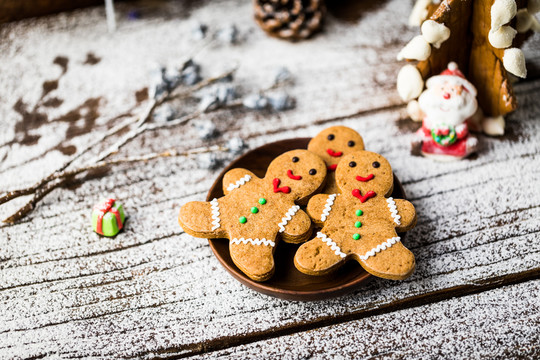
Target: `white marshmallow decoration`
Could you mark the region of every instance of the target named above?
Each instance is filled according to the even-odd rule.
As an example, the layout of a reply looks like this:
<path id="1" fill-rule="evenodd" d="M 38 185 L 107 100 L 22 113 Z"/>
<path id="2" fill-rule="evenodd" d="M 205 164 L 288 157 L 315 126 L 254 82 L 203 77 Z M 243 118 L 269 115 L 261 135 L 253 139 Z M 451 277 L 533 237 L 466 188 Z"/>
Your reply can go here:
<path id="1" fill-rule="evenodd" d="M 506 24 L 516 15 L 517 11 L 517 6 L 515 0 L 495 0 L 491 8 L 491 30 L 496 31 L 502 26 Z"/>
<path id="2" fill-rule="evenodd" d="M 535 17 L 531 16 L 532 20 L 531 26 L 530 29 L 537 32 L 540 32 L 540 23 Z"/>
<path id="3" fill-rule="evenodd" d="M 497 31 L 490 30 L 488 37 L 490 44 L 494 47 L 499 49 L 504 48 L 510 47 L 515 36 L 517 34 L 516 30 L 509 26 L 501 26 Z"/>
<path id="4" fill-rule="evenodd" d="M 527 74 L 527 71 L 525 63 L 525 58 L 523 53 L 520 49 L 516 48 L 512 48 L 504 50 L 503 60 L 503 64 L 505 69 L 510 73 L 521 78 L 525 78 Z"/>
<path id="5" fill-rule="evenodd" d="M 427 42 L 431 44 L 436 48 L 440 48 L 441 44 L 449 38 L 451 34 L 450 29 L 443 24 L 437 22 L 433 20 L 425 20 L 421 27 L 421 31 L 424 38 Z"/>
<path id="6" fill-rule="evenodd" d="M 500 116 L 496 117 L 485 117 L 483 121 L 482 122 L 482 128 L 483 132 L 489 135 L 494 136 L 504 135 L 505 125 L 505 121 L 503 116 Z"/>
<path id="7" fill-rule="evenodd" d="M 420 122 L 423 120 L 424 114 L 419 105 L 418 101 L 416 100 L 411 100 L 407 105 L 407 112 L 410 117 L 413 121 Z"/>
<path id="8" fill-rule="evenodd" d="M 398 74 L 397 79 L 397 90 L 400 96 L 404 101 L 408 101 L 412 100 L 416 98 L 421 94 L 424 87 L 424 82 L 421 75 L 419 71 L 415 66 L 408 64 L 401 68 Z"/>
<path id="9" fill-rule="evenodd" d="M 526 32 L 531 28 L 533 20 L 534 19 L 527 10 L 528 9 L 519 9 L 516 15 L 516 28 L 519 34 L 520 33 L 524 33 Z"/>
<path id="10" fill-rule="evenodd" d="M 408 22 L 409 26 L 420 26 L 425 19 L 426 19 L 428 15 L 428 12 L 427 8 L 430 4 L 432 0 L 417 0 L 413 8 L 409 17 Z"/>
<path id="11" fill-rule="evenodd" d="M 398 61 L 405 59 L 410 59 L 422 61 L 427 59 L 431 53 L 431 47 L 429 43 L 420 35 L 413 37 L 413 39 L 398 53 L 397 58 Z"/>
<path id="12" fill-rule="evenodd" d="M 527 9 L 530 14 L 534 14 L 540 11 L 540 0 L 528 0 L 528 2 Z"/>

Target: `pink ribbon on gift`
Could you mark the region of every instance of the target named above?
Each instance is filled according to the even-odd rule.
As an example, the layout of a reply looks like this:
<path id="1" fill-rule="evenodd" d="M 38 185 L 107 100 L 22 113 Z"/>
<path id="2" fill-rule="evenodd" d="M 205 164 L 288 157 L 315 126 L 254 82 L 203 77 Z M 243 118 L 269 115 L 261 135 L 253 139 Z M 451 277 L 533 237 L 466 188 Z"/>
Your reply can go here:
<path id="1" fill-rule="evenodd" d="M 96 227 L 96 232 L 103 235 L 102 227 L 102 223 L 104 215 L 108 212 L 112 212 L 115 216 L 117 221 L 117 225 L 119 230 L 123 227 L 120 214 L 116 208 L 113 208 L 116 199 L 108 199 L 100 204 L 94 205 L 94 210 L 99 212 Z"/>

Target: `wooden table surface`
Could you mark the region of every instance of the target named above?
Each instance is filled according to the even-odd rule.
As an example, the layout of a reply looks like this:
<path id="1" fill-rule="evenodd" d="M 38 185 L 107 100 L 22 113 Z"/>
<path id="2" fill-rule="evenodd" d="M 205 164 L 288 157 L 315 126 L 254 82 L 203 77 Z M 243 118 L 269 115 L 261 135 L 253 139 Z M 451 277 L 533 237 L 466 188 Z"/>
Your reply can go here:
<path id="1" fill-rule="evenodd" d="M 288 67 L 296 80 L 286 90 L 297 99 L 296 109 L 282 112 L 223 109 L 199 117 L 213 121 L 220 132 L 212 140 L 200 140 L 192 123 L 143 133 L 113 157 L 140 155 L 172 148 L 182 150 L 226 142 L 239 135 L 252 148 L 280 139 L 311 136 L 328 126 L 342 124 L 360 131 L 368 149 L 387 156 L 419 214 L 418 226 L 407 235 L 406 244 L 416 255 L 417 271 L 406 282 L 377 279 L 347 296 L 321 302 L 296 302 L 280 300 L 254 292 L 234 280 L 217 262 L 206 241 L 183 234 L 176 220 L 179 207 L 187 201 L 202 200 L 223 165 L 211 171 L 200 167 L 200 157 L 177 157 L 113 167 L 106 173 L 53 191 L 21 222 L 0 227 L 0 358 L 173 358 L 177 357 L 292 358 L 509 358 L 540 357 L 540 60 L 540 36 L 536 33 L 524 48 L 530 76 L 515 85 L 520 109 L 507 117 L 507 134 L 497 139 L 480 135 L 481 148 L 477 156 L 459 162 L 442 164 L 409 155 L 409 143 L 418 125 L 407 119 L 405 108 L 395 90 L 395 77 L 401 65 L 394 60 L 398 50 L 419 31 L 405 25 L 412 3 L 404 0 L 364 1 L 329 14 L 323 33 L 308 41 L 294 44 L 266 37 L 252 20 L 250 0 L 225 0 L 208 2 L 141 2 L 117 4 L 118 32 L 108 35 L 102 6 L 0 26 L 0 192 L 31 185 L 55 169 L 113 125 L 139 114 L 147 103 L 148 71 L 155 62 L 174 66 L 193 53 L 206 78 L 238 64 L 235 80 L 241 96 L 267 87 L 277 66 Z M 129 217 L 124 231 L 114 238 L 102 238 L 90 230 L 90 208 L 106 193 L 122 200 Z M 193 40 L 189 32 L 195 20 L 208 24 L 210 34 L 234 22 L 241 38 L 237 45 L 214 42 L 200 50 L 202 42 Z M 0 206 L 0 217 L 4 218 L 29 199 L 25 198 Z M 76 162 L 81 165 L 112 143 L 110 139 Z M 194 100 L 179 100 L 173 106 L 181 112 L 192 111 Z M 129 21 L 127 15 L 134 8 L 141 9 L 141 19 Z"/>

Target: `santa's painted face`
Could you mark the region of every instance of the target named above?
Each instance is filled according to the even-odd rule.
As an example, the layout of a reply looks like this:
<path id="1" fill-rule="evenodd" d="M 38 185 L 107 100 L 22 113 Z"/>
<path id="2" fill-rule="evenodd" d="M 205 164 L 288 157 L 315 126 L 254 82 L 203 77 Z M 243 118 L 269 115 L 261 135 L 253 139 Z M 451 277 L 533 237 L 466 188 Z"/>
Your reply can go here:
<path id="1" fill-rule="evenodd" d="M 468 92 L 461 84 L 448 81 L 442 84 L 434 84 L 426 89 L 421 95 L 419 99 L 419 106 L 426 115 L 424 122 L 427 127 L 434 127 L 445 124 L 445 125 L 456 126 L 464 122 L 476 112 L 477 108 L 477 102 L 475 96 Z"/>

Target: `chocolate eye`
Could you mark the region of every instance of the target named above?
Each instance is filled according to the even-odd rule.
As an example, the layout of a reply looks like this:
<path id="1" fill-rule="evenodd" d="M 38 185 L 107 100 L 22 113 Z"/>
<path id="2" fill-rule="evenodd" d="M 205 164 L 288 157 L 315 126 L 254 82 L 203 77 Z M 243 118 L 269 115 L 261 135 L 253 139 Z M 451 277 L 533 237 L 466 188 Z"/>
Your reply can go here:
<path id="1" fill-rule="evenodd" d="M 372 163 L 372 165 L 374 168 L 378 168 L 380 167 L 380 163 L 376 161 Z"/>
<path id="2" fill-rule="evenodd" d="M 355 142 L 353 141 L 349 141 L 348 144 L 349 147 L 351 147 L 355 146 Z"/>
<path id="3" fill-rule="evenodd" d="M 310 169 L 309 172 L 310 175 L 315 175 L 317 173 L 316 169 Z"/>
<path id="4" fill-rule="evenodd" d="M 350 168 L 351 167 L 355 167 L 357 165 L 356 162 L 353 161 L 349 163 Z"/>
<path id="5" fill-rule="evenodd" d="M 331 141 L 334 140 L 335 136 L 332 134 L 331 134 L 327 136 L 327 139 Z"/>
<path id="6" fill-rule="evenodd" d="M 295 156 L 295 157 L 292 158 L 292 162 L 295 163 L 299 161 L 299 158 Z"/>

